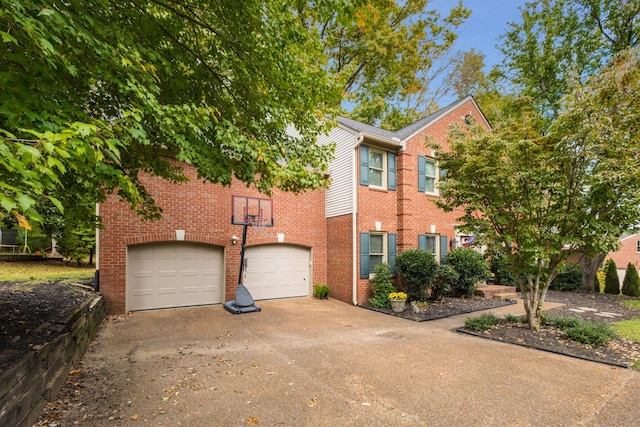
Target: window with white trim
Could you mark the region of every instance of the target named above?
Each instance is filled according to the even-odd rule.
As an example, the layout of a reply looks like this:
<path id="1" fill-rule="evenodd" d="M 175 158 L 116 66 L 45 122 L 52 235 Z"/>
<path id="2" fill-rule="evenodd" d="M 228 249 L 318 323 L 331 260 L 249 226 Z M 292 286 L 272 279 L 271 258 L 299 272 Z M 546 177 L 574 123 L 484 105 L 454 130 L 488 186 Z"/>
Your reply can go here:
<path id="1" fill-rule="evenodd" d="M 372 277 L 375 267 L 379 264 L 385 262 L 389 263 L 393 274 L 395 275 L 395 261 L 397 250 L 397 235 L 393 233 L 377 232 L 362 232 L 360 235 L 360 279 L 368 279 Z"/>
<path id="2" fill-rule="evenodd" d="M 369 166 L 369 185 L 375 187 L 386 188 L 386 153 L 382 151 L 370 148 L 369 151 L 369 158 L 368 162 Z"/>
<path id="3" fill-rule="evenodd" d="M 437 235 L 433 235 L 427 234 L 429 235 L 425 235 L 426 244 L 424 249 L 433 255 L 435 259 L 438 259 L 438 237 Z"/>
<path id="4" fill-rule="evenodd" d="M 426 180 L 425 185 L 425 192 L 430 193 L 436 193 L 436 164 L 434 160 L 428 158 L 426 159 L 425 180 Z"/>
<path id="5" fill-rule="evenodd" d="M 396 153 L 370 147 L 366 145 L 360 145 L 360 185 L 367 186 L 378 189 L 390 190 L 395 191 L 397 186 L 396 179 Z"/>
<path id="6" fill-rule="evenodd" d="M 448 237 L 444 235 L 436 234 L 430 233 L 432 234 L 418 234 L 418 248 L 426 251 L 432 254 L 437 262 L 444 263 L 448 250 Z"/>
<path id="7" fill-rule="evenodd" d="M 435 159 L 423 156 L 418 156 L 418 188 L 419 192 L 436 195 L 438 194 L 437 183 L 438 185 L 438 167 Z"/>
<path id="8" fill-rule="evenodd" d="M 383 262 L 386 262 L 387 257 L 386 253 L 385 234 L 381 233 L 370 233 L 369 237 L 370 241 L 369 252 L 369 274 L 372 274 L 375 268 L 375 266 Z"/>

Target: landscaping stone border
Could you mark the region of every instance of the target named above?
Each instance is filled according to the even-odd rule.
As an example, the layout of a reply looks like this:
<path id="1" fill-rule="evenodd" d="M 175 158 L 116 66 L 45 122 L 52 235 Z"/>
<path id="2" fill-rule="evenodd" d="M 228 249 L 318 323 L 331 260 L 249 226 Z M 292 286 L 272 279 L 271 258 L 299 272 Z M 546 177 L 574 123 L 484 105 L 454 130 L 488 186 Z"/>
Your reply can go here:
<path id="1" fill-rule="evenodd" d="M 82 357 L 106 314 L 103 298 L 99 296 L 82 304 L 66 323 L 50 326 L 61 331 L 56 339 L 45 344 L 38 346 L 10 369 L 0 375 L 0 425 L 30 427 L 38 418 L 47 400 L 52 401 L 65 382 L 71 370 Z"/>

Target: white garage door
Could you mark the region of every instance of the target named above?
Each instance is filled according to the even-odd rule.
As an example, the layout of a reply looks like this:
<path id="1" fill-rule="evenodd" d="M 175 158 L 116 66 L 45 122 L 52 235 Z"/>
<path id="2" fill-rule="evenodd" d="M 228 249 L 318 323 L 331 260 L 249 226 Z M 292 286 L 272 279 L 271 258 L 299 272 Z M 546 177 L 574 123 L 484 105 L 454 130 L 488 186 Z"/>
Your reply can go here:
<path id="1" fill-rule="evenodd" d="M 247 248 L 245 257 L 247 261 L 246 268 L 246 276 L 244 282 L 255 300 L 305 296 L 309 296 L 311 287 L 310 270 L 310 250 L 294 246 L 280 245 L 267 245 Z"/>
<path id="2" fill-rule="evenodd" d="M 127 278 L 127 310 L 140 310 L 213 304 L 222 302 L 224 279 L 224 257 L 222 248 L 213 246 L 187 243 L 170 242 L 128 247 Z"/>

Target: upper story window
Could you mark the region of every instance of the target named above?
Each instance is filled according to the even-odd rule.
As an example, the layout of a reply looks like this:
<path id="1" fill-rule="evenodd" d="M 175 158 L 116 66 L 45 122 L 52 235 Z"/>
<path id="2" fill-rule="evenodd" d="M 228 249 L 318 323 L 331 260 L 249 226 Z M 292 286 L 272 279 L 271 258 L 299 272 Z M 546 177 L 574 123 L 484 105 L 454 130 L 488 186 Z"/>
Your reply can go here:
<path id="1" fill-rule="evenodd" d="M 386 171 L 386 157 L 384 152 L 369 148 L 369 185 L 375 187 L 386 188 L 385 169 Z"/>
<path id="2" fill-rule="evenodd" d="M 360 145 L 360 185 L 369 186 L 375 188 L 392 190 L 396 190 L 396 154 L 364 145 Z"/>
<path id="3" fill-rule="evenodd" d="M 437 188 L 438 174 L 438 168 L 434 159 L 423 156 L 418 156 L 418 191 L 430 194 L 438 194 Z"/>
<path id="4" fill-rule="evenodd" d="M 636 243 L 636 249 L 637 253 L 640 253 L 640 240 L 637 240 Z"/>

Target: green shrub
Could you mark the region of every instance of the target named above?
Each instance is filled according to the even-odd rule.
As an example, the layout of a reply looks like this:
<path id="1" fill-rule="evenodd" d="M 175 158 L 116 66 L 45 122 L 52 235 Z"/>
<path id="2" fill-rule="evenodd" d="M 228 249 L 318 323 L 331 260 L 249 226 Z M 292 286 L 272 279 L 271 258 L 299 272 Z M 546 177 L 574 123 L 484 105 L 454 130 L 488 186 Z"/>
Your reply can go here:
<path id="1" fill-rule="evenodd" d="M 369 299 L 369 303 L 374 307 L 381 308 L 390 308 L 390 304 L 388 296 L 391 293 L 396 292 L 396 288 L 391 281 L 392 272 L 389 264 L 384 262 L 375 266 L 374 271 L 374 278 L 371 279 L 373 296 Z"/>
<path id="2" fill-rule="evenodd" d="M 411 301 L 423 301 L 427 299 L 429 287 L 432 285 L 438 270 L 438 265 L 432 254 L 424 250 L 418 249 L 410 249 L 404 251 L 397 256 L 395 264 L 398 274 L 401 278 L 405 286 L 405 290 Z"/>
<path id="3" fill-rule="evenodd" d="M 512 314 L 507 314 L 505 317 L 505 322 L 510 323 L 520 323 L 522 319 L 520 316 L 510 315 Z"/>
<path id="4" fill-rule="evenodd" d="M 605 269 L 605 286 L 604 291 L 605 293 L 619 295 L 620 293 L 620 285 L 619 278 L 617 272 L 617 268 L 614 261 L 611 259 L 609 259 L 606 264 Z"/>
<path id="5" fill-rule="evenodd" d="M 633 297 L 640 297 L 640 278 L 638 272 L 633 264 L 629 263 L 626 270 L 625 277 L 622 284 L 622 294 Z"/>
<path id="6" fill-rule="evenodd" d="M 439 265 L 437 269 L 436 274 L 431 290 L 431 299 L 435 301 L 441 301 L 443 297 L 449 293 L 460 277 L 457 272 L 450 265 Z"/>
<path id="7" fill-rule="evenodd" d="M 544 323 L 555 327 L 563 331 L 564 336 L 572 340 L 595 347 L 598 347 L 606 344 L 612 339 L 616 338 L 616 333 L 614 329 L 605 323 L 599 322 L 587 322 L 575 317 L 567 317 L 559 316 L 546 318 Z"/>
<path id="8" fill-rule="evenodd" d="M 498 317 L 491 313 L 487 313 L 476 317 L 470 317 L 465 320 L 465 328 L 475 331 L 485 331 L 496 325 L 500 323 L 500 321 Z"/>
<path id="9" fill-rule="evenodd" d="M 504 255 L 497 251 L 492 251 L 490 254 L 490 271 L 495 274 L 493 283 L 506 286 L 516 286 L 517 282 L 511 266 L 505 259 Z"/>
<path id="10" fill-rule="evenodd" d="M 446 264 L 450 265 L 459 275 L 456 286 L 461 293 L 466 296 L 473 296 L 475 288 L 475 284 L 479 281 L 489 278 L 489 270 L 488 263 L 481 254 L 472 249 L 466 248 L 456 248 L 448 253 L 446 257 Z"/>
<path id="11" fill-rule="evenodd" d="M 573 291 L 582 288 L 584 283 L 583 275 L 581 269 L 575 264 L 564 266 L 564 269 L 555 277 L 550 286 L 550 290 L 561 291 Z"/>
<path id="12" fill-rule="evenodd" d="M 616 338 L 616 333 L 610 326 L 605 323 L 591 322 L 582 322 L 574 327 L 563 330 L 566 337 L 575 341 L 596 347 L 605 345 L 612 339 Z"/>
<path id="13" fill-rule="evenodd" d="M 317 283 L 314 287 L 314 296 L 320 299 L 327 299 L 330 292 L 330 290 L 329 286 L 320 284 L 321 283 Z"/>
<path id="14" fill-rule="evenodd" d="M 602 291 L 602 283 L 600 279 L 600 274 L 596 274 L 594 278 L 594 292 L 597 293 L 601 293 Z"/>

